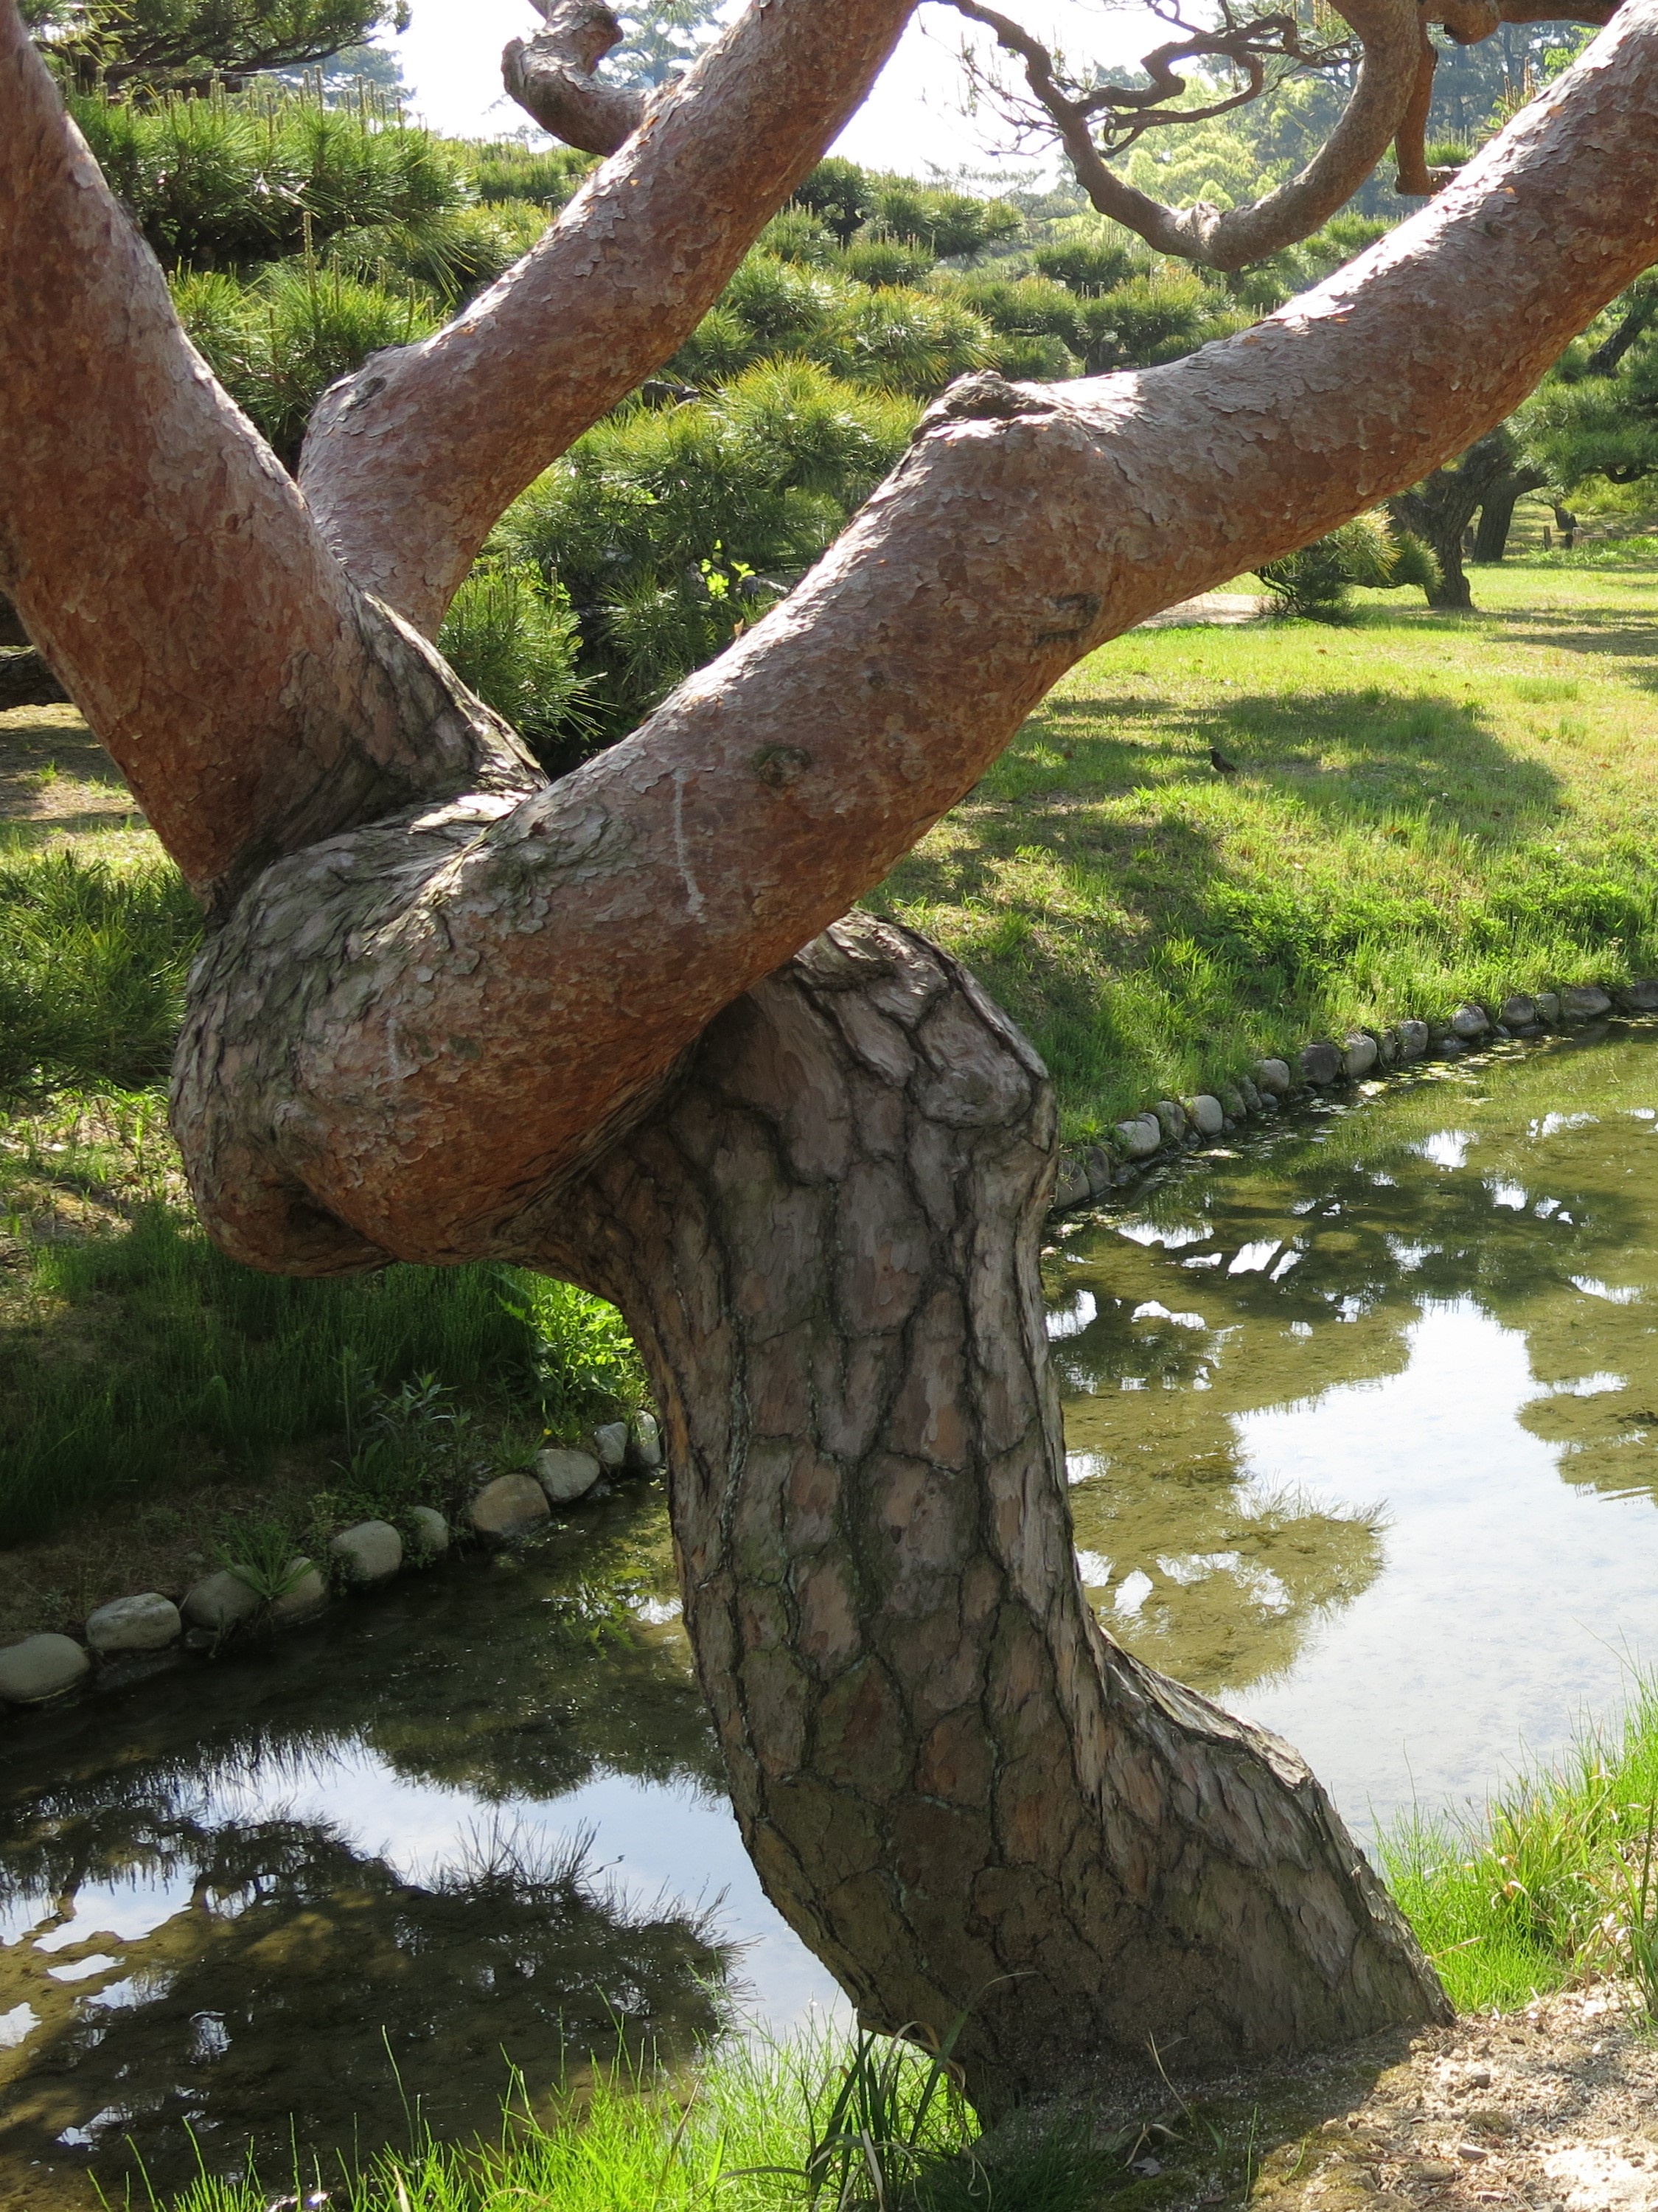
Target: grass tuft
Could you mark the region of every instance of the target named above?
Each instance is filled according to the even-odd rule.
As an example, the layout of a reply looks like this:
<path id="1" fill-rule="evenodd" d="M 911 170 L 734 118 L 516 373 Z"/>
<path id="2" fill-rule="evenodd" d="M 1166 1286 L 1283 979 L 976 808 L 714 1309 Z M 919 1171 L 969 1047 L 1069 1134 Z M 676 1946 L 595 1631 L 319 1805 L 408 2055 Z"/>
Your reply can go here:
<path id="1" fill-rule="evenodd" d="M 1570 1756 L 1555 1768 L 1522 1777 L 1494 1799 L 1481 1820 L 1419 1814 L 1398 1827 L 1384 1844 L 1384 1863 L 1395 1894 L 1460 2010 L 1511 2009 L 1549 1991 L 1603 1978 L 1633 1980 L 1651 2014 L 1658 2014 L 1658 1682 L 1643 1680 L 1618 1729 L 1589 1728 Z"/>

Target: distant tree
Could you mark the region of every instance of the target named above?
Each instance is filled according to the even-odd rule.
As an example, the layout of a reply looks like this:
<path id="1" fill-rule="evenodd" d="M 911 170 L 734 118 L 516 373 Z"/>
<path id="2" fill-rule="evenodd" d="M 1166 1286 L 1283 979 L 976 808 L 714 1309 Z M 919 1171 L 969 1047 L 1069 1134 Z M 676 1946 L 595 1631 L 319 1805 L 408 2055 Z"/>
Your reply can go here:
<path id="1" fill-rule="evenodd" d="M 405 28 L 410 17 L 406 0 L 25 0 L 21 12 L 39 43 L 82 91 L 100 85 L 112 91 L 188 87 L 216 76 L 232 78 L 322 63 L 346 48 L 360 46 L 378 28 Z"/>
<path id="2" fill-rule="evenodd" d="M 647 88 L 660 88 L 687 70 L 718 32 L 722 0 L 647 0 L 642 5 L 621 7 L 616 12 L 623 32 L 623 42 L 606 64 L 611 74 L 628 85 Z"/>
<path id="3" fill-rule="evenodd" d="M 1590 349 L 1574 348 L 1515 418 L 1517 439 L 1537 481 L 1566 495 L 1594 477 L 1613 485 L 1630 485 L 1658 473 L 1658 275 L 1646 275 L 1614 302 L 1606 319 L 1605 334 Z"/>

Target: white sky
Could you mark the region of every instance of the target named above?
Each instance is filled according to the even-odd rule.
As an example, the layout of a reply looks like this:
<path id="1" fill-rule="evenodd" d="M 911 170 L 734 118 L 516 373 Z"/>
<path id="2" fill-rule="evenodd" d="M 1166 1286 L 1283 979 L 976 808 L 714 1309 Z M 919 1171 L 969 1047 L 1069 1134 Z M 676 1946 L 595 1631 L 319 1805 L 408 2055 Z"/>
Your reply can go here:
<path id="1" fill-rule="evenodd" d="M 995 118 L 964 115 L 963 79 L 957 59 L 966 21 L 948 6 L 923 4 L 865 106 L 834 149 L 873 167 L 925 175 L 927 167 L 989 166 L 995 142 Z M 540 21 L 526 0 L 415 0 L 411 27 L 395 45 L 417 112 L 439 131 L 461 136 L 514 131 L 526 119 L 501 90 L 499 56 L 507 40 L 531 33 Z M 1133 57 L 1169 34 L 1148 13 L 1098 0 L 1028 0 L 1019 14 L 1029 27 L 1077 53 L 1109 61 Z"/>

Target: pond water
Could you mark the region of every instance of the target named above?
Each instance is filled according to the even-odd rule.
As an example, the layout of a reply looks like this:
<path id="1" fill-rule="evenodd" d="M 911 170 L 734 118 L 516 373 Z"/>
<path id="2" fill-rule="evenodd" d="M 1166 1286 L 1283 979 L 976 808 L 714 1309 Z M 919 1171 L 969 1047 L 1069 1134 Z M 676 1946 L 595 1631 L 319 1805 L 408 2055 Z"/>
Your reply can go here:
<path id="1" fill-rule="evenodd" d="M 250 2141 L 270 2179 L 288 2172 L 292 2112 L 321 2154 L 407 2139 L 406 2106 L 446 2135 L 492 2127 L 512 2063 L 535 2099 L 560 2070 L 624 2035 L 677 2051 L 737 2017 L 786 2027 L 836 1993 L 765 1901 L 735 1835 L 677 1620 L 662 1493 L 645 1485 L 582 1510 L 531 1553 L 459 1565 L 346 1607 L 263 1652 L 167 1674 L 7 1726 L 0 1740 L 0 2208 L 77 2212 L 143 2164 L 161 2190 L 190 2178 L 192 2130 L 211 2170 L 234 2170 Z M 1411 1803 L 1476 1799 L 1520 1757 L 1558 1748 L 1585 1710 L 1611 1711 L 1658 1631 L 1658 1030 L 1636 1027 L 1445 1068 L 1184 1162 L 1128 1207 L 1070 1227 L 1047 1260 L 1083 1579 L 1108 1628 L 1140 1653 L 1297 1742 L 1362 1833 Z"/>

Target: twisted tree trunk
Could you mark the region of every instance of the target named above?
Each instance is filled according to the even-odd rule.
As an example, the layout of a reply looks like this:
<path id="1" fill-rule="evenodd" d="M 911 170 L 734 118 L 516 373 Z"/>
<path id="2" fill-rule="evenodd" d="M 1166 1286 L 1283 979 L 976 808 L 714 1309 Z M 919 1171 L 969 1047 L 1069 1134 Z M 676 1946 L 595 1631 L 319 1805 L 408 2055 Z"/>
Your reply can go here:
<path id="1" fill-rule="evenodd" d="M 1345 2040 L 1393 2023 L 1448 2016 L 1437 1981 L 1316 1781 L 1294 1752 L 1128 1656 L 1101 1632 L 1078 1575 L 1036 1262 L 1038 1224 L 1051 1194 L 1055 1115 L 1042 1063 L 960 967 L 912 934 L 856 915 L 836 926 L 712 1024 L 667 1100 L 507 1249 L 585 1280 L 622 1305 L 646 1356 L 666 1420 L 685 1615 L 745 1840 L 772 1899 L 878 2027 L 945 2029 L 969 2011 L 960 2050 L 979 2108 L 992 2112 L 1111 2057 L 1145 2062 L 1149 2036 L 1190 2064 Z"/>
<path id="2" fill-rule="evenodd" d="M 1472 556 L 1476 563 L 1498 563 L 1503 559 L 1518 499 L 1544 483 L 1541 472 L 1524 468 L 1509 471 L 1488 489 L 1481 504 Z"/>
<path id="3" fill-rule="evenodd" d="M 307 1275 L 497 1254 L 571 1274 L 618 1299 L 636 1328 L 665 1407 L 687 1614 L 747 1836 L 771 1893 L 876 2021 L 941 2029 L 969 2004 L 969 2085 L 992 2110 L 1090 2052 L 1175 2041 L 1189 2060 L 1312 2044 L 1442 2011 L 1437 1984 L 1295 1755 L 1116 1652 L 1086 1613 L 1072 1558 L 1035 1279 L 1035 1227 L 1051 1173 L 1052 1112 L 1041 1069 L 960 970 L 901 933 L 832 922 L 983 773 L 1042 696 L 1093 646 L 1154 611 L 1290 550 L 1424 477 L 1505 416 L 1576 331 L 1658 253 L 1658 0 L 1633 0 L 1612 30 L 1411 223 L 1277 316 L 1165 369 L 1048 389 L 970 378 L 931 410 L 908 457 L 810 579 L 629 738 L 554 787 L 423 642 L 504 501 L 673 346 L 872 80 L 910 0 L 756 0 L 496 289 L 429 342 L 376 360 L 322 409 L 301 499 L 183 339 L 161 282 L 67 122 L 10 1 L 0 3 L 0 576 L 212 910 L 176 1067 L 174 1121 L 203 1218 L 225 1249 L 265 1268 Z"/>

